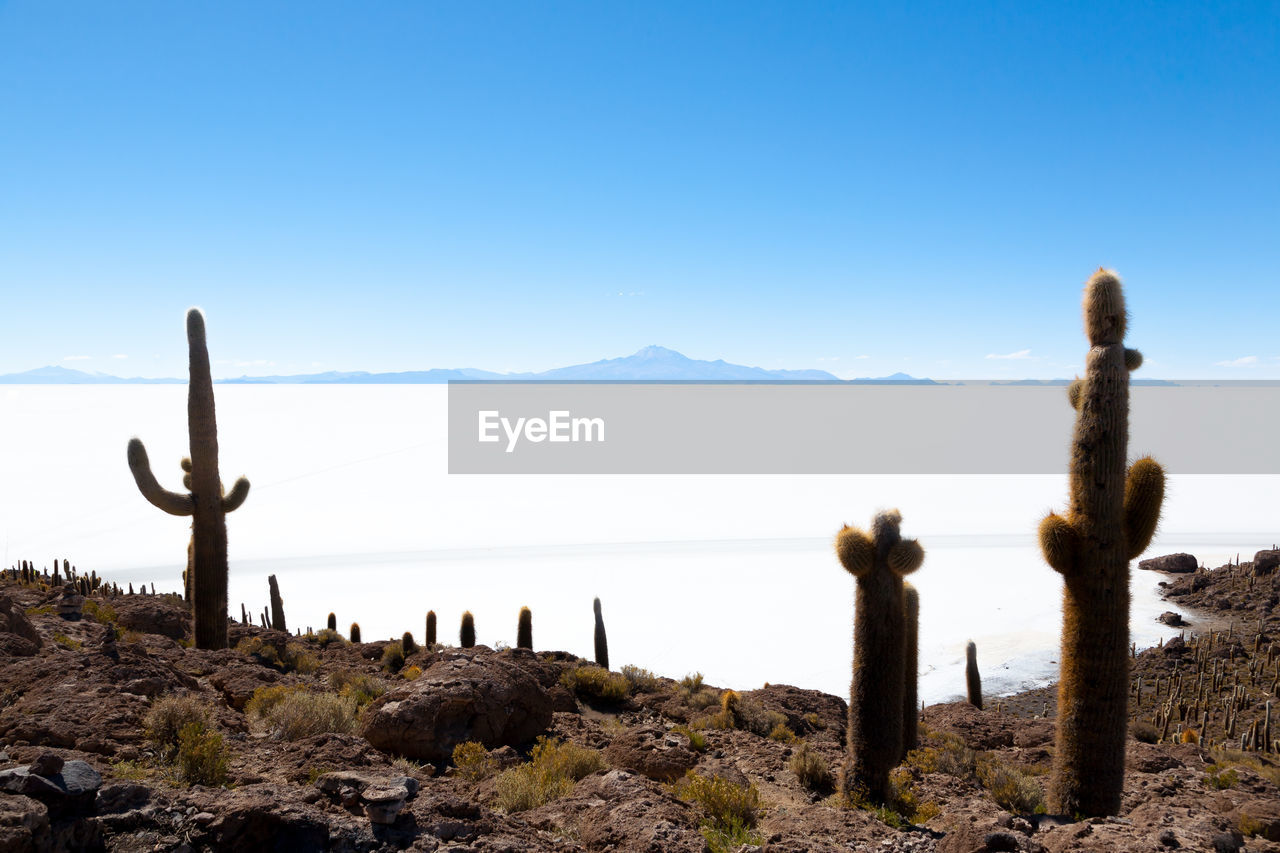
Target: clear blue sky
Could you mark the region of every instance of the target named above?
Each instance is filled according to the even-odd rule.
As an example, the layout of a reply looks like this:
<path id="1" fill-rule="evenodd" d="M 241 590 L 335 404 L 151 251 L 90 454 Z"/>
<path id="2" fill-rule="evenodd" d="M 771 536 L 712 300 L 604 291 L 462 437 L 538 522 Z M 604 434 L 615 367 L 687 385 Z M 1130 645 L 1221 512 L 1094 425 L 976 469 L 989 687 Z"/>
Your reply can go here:
<path id="1" fill-rule="evenodd" d="M 186 375 L 181 313 L 193 303 L 206 308 L 216 374 L 445 367 L 532 370 L 626 354 L 648 344 L 765 367 L 826 368 L 844 377 L 904 372 L 939 377 L 1068 376 L 1083 360 L 1078 288 L 1100 263 L 1125 277 L 1133 318 L 1129 343 L 1147 353 L 1146 377 L 1280 378 L 1280 13 L 1275 3 L 615 3 L 595 2 L 149 3 L 0 2 L 0 373 L 55 363 L 124 375 Z"/>

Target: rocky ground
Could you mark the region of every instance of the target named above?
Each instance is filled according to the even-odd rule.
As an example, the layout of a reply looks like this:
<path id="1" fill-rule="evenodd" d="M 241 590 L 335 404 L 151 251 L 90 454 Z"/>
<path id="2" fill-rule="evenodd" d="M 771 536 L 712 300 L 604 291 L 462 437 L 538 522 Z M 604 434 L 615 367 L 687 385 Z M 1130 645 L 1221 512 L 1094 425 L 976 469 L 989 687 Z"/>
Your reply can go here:
<path id="1" fill-rule="evenodd" d="M 930 706 L 922 714 L 920 747 L 896 773 L 894 808 L 873 809 L 840 803 L 823 771 L 840 767 L 846 707 L 839 697 L 777 684 L 733 695 L 686 678 L 682 683 L 641 672 L 607 673 L 565 653 L 488 648 L 413 650 L 401 662 L 387 641 L 354 644 L 327 634 L 300 638 L 253 626 L 232 626 L 230 650 L 189 649 L 186 611 L 179 599 L 152 595 L 88 596 L 80 619 L 67 619 L 63 588 L 7 580 L 0 584 L 0 850 L 535 850 L 996 851 L 1280 850 L 1280 764 L 1266 720 L 1280 665 L 1280 572 L 1262 551 L 1256 562 L 1168 575 L 1166 594 L 1186 636 L 1135 655 L 1124 805 L 1119 817 L 1085 820 L 1043 814 L 1041 783 L 1052 761 L 1055 707 L 1052 689 L 987 701 L 985 711 L 963 703 Z"/>

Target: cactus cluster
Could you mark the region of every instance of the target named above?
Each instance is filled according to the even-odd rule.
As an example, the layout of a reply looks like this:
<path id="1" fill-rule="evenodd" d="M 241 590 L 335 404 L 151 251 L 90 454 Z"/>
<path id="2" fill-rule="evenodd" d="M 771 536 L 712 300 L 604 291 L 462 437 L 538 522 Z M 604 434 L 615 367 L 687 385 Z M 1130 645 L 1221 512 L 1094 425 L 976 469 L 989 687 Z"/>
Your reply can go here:
<path id="1" fill-rule="evenodd" d="M 876 514 L 870 533 L 845 525 L 836 537 L 835 550 L 842 565 L 856 580 L 853 669 L 849 709 L 847 754 L 840 785 L 845 797 L 885 802 L 889 794 L 889 773 L 904 756 L 907 640 L 907 613 L 903 578 L 920 567 L 925 553 L 917 541 L 900 537 L 901 514 L 895 509 Z"/>
<path id="2" fill-rule="evenodd" d="M 224 493 L 218 469 L 218 443 L 213 390 L 203 315 L 193 308 L 186 316 L 189 357 L 188 423 L 191 455 L 182 467 L 191 469 L 183 478 L 188 494 L 170 492 L 160 486 L 152 472 L 145 447 L 140 439 L 132 438 L 128 445 L 128 464 L 139 490 L 148 501 L 169 514 L 192 517 L 189 574 L 196 648 L 218 649 L 227 647 L 227 546 L 226 515 L 243 504 L 251 485 L 243 476 L 235 482 L 231 492 Z"/>

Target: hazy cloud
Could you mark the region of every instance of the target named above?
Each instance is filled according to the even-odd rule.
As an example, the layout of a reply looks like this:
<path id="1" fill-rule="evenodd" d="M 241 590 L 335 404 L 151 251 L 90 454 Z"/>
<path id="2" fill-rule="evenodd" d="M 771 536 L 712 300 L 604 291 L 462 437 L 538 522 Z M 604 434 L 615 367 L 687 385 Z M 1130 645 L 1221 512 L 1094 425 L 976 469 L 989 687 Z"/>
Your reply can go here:
<path id="1" fill-rule="evenodd" d="M 870 356 L 866 354 L 862 354 L 855 357 L 855 360 L 861 360 L 868 359 L 872 358 Z"/>
<path id="2" fill-rule="evenodd" d="M 985 356 L 986 359 L 1001 360 L 1026 360 L 1032 358 L 1030 349 L 1025 349 L 1006 354 L 1000 354 L 990 353 Z"/>
<path id="3" fill-rule="evenodd" d="M 127 359 L 129 355 L 125 354 L 115 354 L 111 356 L 114 359 Z"/>
<path id="4" fill-rule="evenodd" d="M 63 361 L 76 361 L 91 360 L 92 357 L 87 355 L 71 355 L 63 357 Z"/>
<path id="5" fill-rule="evenodd" d="M 1239 367 L 1252 366 L 1257 364 L 1259 359 L 1256 355 L 1250 355 L 1231 360 L 1215 362 L 1215 366 L 1232 367 Z"/>

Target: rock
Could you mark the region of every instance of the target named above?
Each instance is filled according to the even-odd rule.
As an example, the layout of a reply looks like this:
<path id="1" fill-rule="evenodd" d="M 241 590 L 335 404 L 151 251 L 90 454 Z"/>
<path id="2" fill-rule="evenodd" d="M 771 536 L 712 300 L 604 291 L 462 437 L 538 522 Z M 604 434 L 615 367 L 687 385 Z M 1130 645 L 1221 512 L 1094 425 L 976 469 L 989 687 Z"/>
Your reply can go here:
<path id="1" fill-rule="evenodd" d="M 364 802 L 364 810 L 372 823 L 386 825 L 393 824 L 409 796 L 408 789 L 402 785 L 385 785 L 366 788 L 362 795 Z"/>
<path id="2" fill-rule="evenodd" d="M 30 772 L 42 777 L 51 778 L 57 775 L 62 769 L 65 763 L 64 759 L 55 752 L 44 752 L 33 761 L 29 768 Z"/>
<path id="3" fill-rule="evenodd" d="M 1184 553 L 1176 553 L 1139 561 L 1139 569 L 1173 573 L 1193 573 L 1197 571 L 1199 564 L 1197 559 L 1192 555 Z"/>
<path id="4" fill-rule="evenodd" d="M 1253 574 L 1256 576 L 1268 575 L 1274 573 L 1280 565 L 1280 550 L 1260 550 L 1254 555 L 1253 562 Z"/>
<path id="5" fill-rule="evenodd" d="M 315 787 L 348 808 L 362 807 L 372 823 L 383 825 L 393 824 L 406 802 L 416 794 L 419 788 L 418 780 L 405 776 L 386 778 L 348 771 L 336 771 L 323 774 L 316 780 Z"/>
<path id="6" fill-rule="evenodd" d="M 1243 838 L 1242 834 L 1236 831 L 1215 834 L 1211 840 L 1214 853 L 1239 853 L 1243 847 Z"/>
<path id="7" fill-rule="evenodd" d="M 140 808 L 150 801 L 152 794 L 151 790 L 144 785 L 128 782 L 104 785 L 98 792 L 96 804 L 96 809 L 99 814 L 121 813 Z"/>
<path id="8" fill-rule="evenodd" d="M 129 596 L 112 600 L 112 606 L 117 612 L 117 622 L 124 629 L 146 634 L 156 634 L 176 640 L 183 639 L 188 633 L 191 616 L 181 603 L 169 596 Z"/>
<path id="9" fill-rule="evenodd" d="M 1181 846 L 1176 834 L 1172 829 L 1165 829 L 1157 836 L 1157 843 L 1162 847 L 1170 849 L 1175 849 Z"/>
<path id="10" fill-rule="evenodd" d="M 1020 848 L 1019 840 L 1017 836 L 1009 832 L 993 832 L 985 835 L 983 841 L 985 851 L 1018 851 Z"/>
<path id="11" fill-rule="evenodd" d="M 45 804 L 53 815 L 85 813 L 91 809 L 102 782 L 101 776 L 83 760 L 66 761 L 52 776 L 45 776 L 34 772 L 32 767 L 11 769 L 0 772 L 0 791 L 32 797 Z M 56 762 L 46 760 L 42 766 L 45 770 Z M 48 755 L 42 755 L 40 759 L 48 759 Z"/>
<path id="12" fill-rule="evenodd" d="M 376 699 L 367 709 L 362 734 L 372 745 L 383 752 L 431 762 L 448 761 L 456 744 L 474 739 L 488 748 L 526 743 L 547 730 L 552 720 L 552 701 L 535 676 L 511 652 L 524 650 L 491 651 L 479 647 L 467 650 L 454 650 L 430 665 L 417 679 Z"/>
<path id="13" fill-rule="evenodd" d="M 1164 611 L 1156 620 L 1168 626 L 1175 627 L 1183 626 L 1187 624 L 1179 613 L 1171 611 Z"/>
<path id="14" fill-rule="evenodd" d="M 677 738 L 669 744 L 667 732 L 655 725 L 625 731 L 615 738 L 604 751 L 605 762 L 614 767 L 631 770 L 656 781 L 671 782 L 681 777 L 698 762 L 698 755 L 686 747 L 681 739 Z"/>
<path id="15" fill-rule="evenodd" d="M 85 598 L 76 591 L 73 584 L 68 583 L 64 587 L 60 597 L 57 602 L 56 607 L 59 616 L 63 619 L 69 621 L 80 621 Z"/>
<path id="16" fill-rule="evenodd" d="M 25 853 L 52 849 L 49 814 L 45 806 L 36 800 L 23 796 L 1 796 L 0 801 L 0 850 Z"/>
<path id="17" fill-rule="evenodd" d="M 10 655 L 27 657 L 35 655 L 39 651 L 43 644 L 40 636 L 22 609 L 6 595 L 0 593 L 0 650 Z"/>

